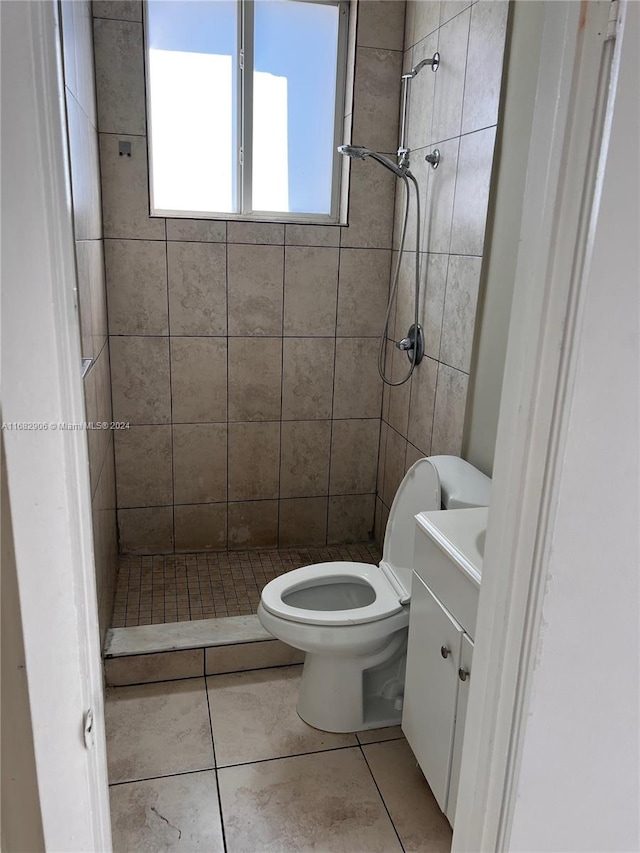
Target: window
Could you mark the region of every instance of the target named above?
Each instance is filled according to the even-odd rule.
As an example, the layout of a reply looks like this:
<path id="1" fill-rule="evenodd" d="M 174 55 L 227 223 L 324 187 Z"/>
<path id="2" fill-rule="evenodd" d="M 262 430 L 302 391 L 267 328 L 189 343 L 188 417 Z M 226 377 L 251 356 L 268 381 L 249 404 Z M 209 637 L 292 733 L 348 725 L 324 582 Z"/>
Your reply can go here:
<path id="1" fill-rule="evenodd" d="M 338 218 L 340 158 L 335 148 L 341 143 L 346 53 L 347 6 L 345 0 L 148 0 L 146 19 L 151 212 L 157 215 L 335 222 Z"/>

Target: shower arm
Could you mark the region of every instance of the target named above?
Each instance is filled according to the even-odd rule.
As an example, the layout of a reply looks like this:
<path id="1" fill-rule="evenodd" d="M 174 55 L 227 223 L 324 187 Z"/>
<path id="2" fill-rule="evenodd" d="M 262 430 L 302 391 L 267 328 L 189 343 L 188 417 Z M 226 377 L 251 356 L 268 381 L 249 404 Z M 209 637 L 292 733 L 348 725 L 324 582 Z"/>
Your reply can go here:
<path id="1" fill-rule="evenodd" d="M 403 87 L 402 92 L 402 113 L 400 139 L 400 145 L 397 152 L 399 166 L 404 169 L 408 168 L 410 150 L 407 146 L 408 118 L 409 97 L 411 80 L 428 64 L 433 72 L 437 72 L 440 62 L 440 56 L 437 51 L 432 58 L 425 58 L 419 63 L 409 72 L 401 77 Z"/>

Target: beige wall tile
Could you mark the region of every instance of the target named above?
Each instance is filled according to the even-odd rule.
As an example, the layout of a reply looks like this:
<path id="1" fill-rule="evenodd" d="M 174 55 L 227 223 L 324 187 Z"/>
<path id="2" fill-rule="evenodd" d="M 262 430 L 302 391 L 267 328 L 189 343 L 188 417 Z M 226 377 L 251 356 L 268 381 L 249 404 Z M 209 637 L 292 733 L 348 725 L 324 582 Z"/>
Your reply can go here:
<path id="1" fill-rule="evenodd" d="M 99 132 L 139 135 L 146 134 L 143 34 L 142 24 L 136 22 L 99 19 L 94 19 L 94 38 L 98 123 Z"/>
<path id="2" fill-rule="evenodd" d="M 226 246 L 194 242 L 173 242 L 167 244 L 170 328 L 171 335 L 225 335 L 227 331 L 226 270 Z"/>
<path id="3" fill-rule="evenodd" d="M 379 377 L 377 368 L 379 341 L 375 338 L 348 338 L 336 340 L 336 357 L 333 417 L 338 418 L 374 418 L 380 416 L 382 397 L 382 382 Z"/>
<path id="4" fill-rule="evenodd" d="M 302 246 L 333 247 L 338 247 L 340 243 L 340 228 L 337 226 L 307 225 L 287 224 L 285 227 L 285 245 Z"/>
<path id="5" fill-rule="evenodd" d="M 117 515 L 120 549 L 122 554 L 156 554 L 173 552 L 173 506 L 162 507 L 127 509 L 118 509 Z"/>
<path id="6" fill-rule="evenodd" d="M 293 648 L 278 640 L 268 640 L 259 642 L 243 643 L 224 646 L 210 647 L 205 649 L 205 675 L 211 675 L 300 664 L 304 661 L 304 652 Z"/>
<path id="7" fill-rule="evenodd" d="M 448 454 L 459 456 L 461 452 L 468 383 L 468 375 L 440 363 L 438 373 L 432 441 L 430 455 Z"/>
<path id="8" fill-rule="evenodd" d="M 93 240 L 76 243 L 76 251 L 82 246 L 81 252 L 85 255 L 84 262 L 87 266 L 88 276 L 91 292 L 91 305 L 93 348 L 94 356 L 102 350 L 107 338 L 107 308 L 105 278 L 104 251 L 104 245 L 102 240 Z"/>
<path id="9" fill-rule="evenodd" d="M 180 219 L 166 219 L 167 240 L 172 241 L 195 242 L 209 242 L 224 243 L 226 239 L 227 222 L 217 220 L 197 220 L 180 218 Z"/>
<path id="10" fill-rule="evenodd" d="M 442 26 L 454 17 L 458 15 L 466 9 L 472 4 L 473 0 L 443 0 L 440 4 L 441 9 L 440 24 Z"/>
<path id="11" fill-rule="evenodd" d="M 281 246 L 230 245 L 227 249 L 228 265 L 229 335 L 282 335 L 284 252 Z"/>
<path id="12" fill-rule="evenodd" d="M 447 23 L 438 32 L 438 49 L 441 55 L 441 64 L 436 76 L 432 126 L 432 142 L 438 142 L 460 135 L 466 64 L 466 60 L 471 12 L 468 9 Z"/>
<path id="13" fill-rule="evenodd" d="M 415 44 L 436 29 L 437 29 L 440 23 L 440 4 L 439 0 L 416 0 L 414 22 L 411 45 Z"/>
<path id="14" fill-rule="evenodd" d="M 380 432 L 380 422 L 376 417 L 369 420 L 338 420 L 333 422 L 331 449 L 331 462 L 330 495 L 370 493 L 375 492 L 377 462 Z"/>
<path id="15" fill-rule="evenodd" d="M 211 424 L 177 424 L 173 426 L 173 449 L 174 499 L 176 504 L 195 504 L 227 500 L 227 426 L 223 424 Z"/>
<path id="16" fill-rule="evenodd" d="M 385 463 L 384 484 L 382 497 L 385 504 L 391 508 L 395 495 L 404 475 L 405 467 L 405 458 L 407 443 L 406 439 L 392 429 L 389 429 L 387 439 L 385 458 Z"/>
<path id="17" fill-rule="evenodd" d="M 194 774 L 183 774 L 134 782 L 112 787 L 110 793 L 113 844 L 115 850 L 134 850 L 138 853 L 156 853 L 160 850 L 172 853 L 188 844 L 193 849 L 199 847 L 213 853 L 222 853 L 224 846 L 219 810 L 211 807 L 218 797 L 215 771 L 207 771 Z"/>
<path id="18" fill-rule="evenodd" d="M 229 243 L 250 244 L 259 244 L 284 245 L 284 233 L 285 225 L 277 223 L 270 223 L 248 222 L 229 221 L 227 225 L 227 239 Z"/>
<path id="19" fill-rule="evenodd" d="M 451 226 L 453 213 L 454 197 L 458 172 L 458 158 L 459 138 L 438 144 L 438 148 L 441 153 L 441 161 L 437 170 L 431 170 L 428 187 L 427 214 L 425 221 L 425 233 L 422 247 L 425 251 L 439 253 L 448 253 L 451 239 Z"/>
<path id="20" fill-rule="evenodd" d="M 174 507 L 175 545 L 176 552 L 223 550 L 227 547 L 227 503 L 216 503 L 214 504 L 198 504 Z"/>
<path id="21" fill-rule="evenodd" d="M 426 356 L 414 372 L 411 394 L 408 428 L 408 439 L 426 455 L 430 454 L 438 366 L 438 362 Z"/>
<path id="22" fill-rule="evenodd" d="M 472 8 L 467 62 L 469 70 L 466 77 L 463 106 L 462 133 L 467 133 L 497 124 L 508 10 L 508 3 L 503 0 L 489 0 L 489 2 L 476 3 Z"/>
<path id="23" fill-rule="evenodd" d="M 376 483 L 376 492 L 380 497 L 383 493 L 384 477 L 384 472 L 386 453 L 386 449 L 389 427 L 387 423 L 383 420 L 380 425 L 380 436 L 378 460 L 377 478 Z"/>
<path id="24" fill-rule="evenodd" d="M 442 326 L 448 259 L 448 255 L 431 254 L 423 256 L 421 273 L 422 277 L 422 322 L 425 338 L 425 354 L 438 360 L 440 353 Z"/>
<path id="25" fill-rule="evenodd" d="M 358 30 L 357 37 L 359 45 L 368 47 L 385 48 L 392 50 L 401 51 L 403 46 L 405 15 L 404 3 L 396 0 L 359 0 L 358 7 Z"/>
<path id="26" fill-rule="evenodd" d="M 284 548 L 298 546 L 318 546 L 326 544 L 327 526 L 327 497 L 311 497 L 309 498 L 296 498 L 280 500 L 279 535 L 279 547 Z"/>
<path id="27" fill-rule="evenodd" d="M 439 808 L 408 744 L 403 738 L 382 743 L 365 745 L 363 749 L 371 770 L 403 845 L 404 850 L 413 853 L 428 850 L 432 853 L 450 853 L 452 830 Z"/>
<path id="28" fill-rule="evenodd" d="M 137 239 L 161 240 L 165 239 L 165 222 L 163 218 L 150 218 L 149 210 L 146 137 L 106 134 L 100 134 L 100 163 L 102 178 L 102 206 L 105 237 Z M 131 156 L 120 156 L 118 149 L 120 140 L 131 143 Z"/>
<path id="29" fill-rule="evenodd" d="M 141 0 L 93 0 L 93 13 L 94 17 L 138 21 L 142 21 L 142 4 Z"/>
<path id="30" fill-rule="evenodd" d="M 89 264 L 89 258 L 85 247 L 92 242 L 100 241 L 77 241 L 75 245 L 77 283 L 78 293 L 78 304 L 80 327 L 81 354 L 83 358 L 92 358 L 100 351 L 95 349 L 92 318 L 92 289 L 91 277 L 92 271 Z"/>
<path id="31" fill-rule="evenodd" d="M 451 255 L 449 260 L 442 332 L 441 360 L 448 365 L 468 373 L 470 371 L 472 350 L 482 262 L 481 258 L 475 257 Z"/>
<path id="32" fill-rule="evenodd" d="M 110 340 L 111 356 L 111 368 L 113 387 L 113 407 L 115 420 L 126 421 L 136 424 L 167 423 L 171 420 L 170 407 L 169 347 L 168 338 L 158 337 L 124 337 L 112 336 Z"/>
<path id="33" fill-rule="evenodd" d="M 377 498 L 376 502 L 375 535 L 375 539 L 378 549 L 382 552 L 383 548 L 390 508 L 386 506 L 380 498 Z"/>
<path id="34" fill-rule="evenodd" d="M 364 47 L 358 47 L 356 53 L 352 139 L 354 143 L 381 152 L 394 152 L 398 146 L 398 124 L 400 93 L 400 81 L 402 70 L 402 54 L 398 51 Z M 378 163 L 373 168 L 379 168 Z"/>
<path id="35" fill-rule="evenodd" d="M 328 419 L 321 421 L 290 421 L 282 423 L 280 486 L 280 496 L 286 498 L 326 495 L 328 491 L 331 432 L 331 423 Z"/>
<path id="36" fill-rule="evenodd" d="M 272 498 L 276 498 L 278 493 L 280 444 L 280 423 L 266 422 L 262 423 L 229 423 L 229 501 L 243 501 Z"/>
<path id="37" fill-rule="evenodd" d="M 484 239 L 494 151 L 495 127 L 461 137 L 458 173 L 456 185 L 450 251 L 455 254 L 482 255 L 484 247 Z"/>
<path id="38" fill-rule="evenodd" d="M 329 498 L 328 527 L 327 544 L 338 544 L 367 541 L 373 532 L 374 521 L 375 493 L 367 495 L 357 495 L 335 496 Z"/>
<path id="39" fill-rule="evenodd" d="M 351 160 L 350 167 L 349 194 L 349 226 L 342 229 L 341 247 L 390 248 L 392 241 L 393 213 L 393 201 L 395 189 L 395 176 L 383 167 L 368 160 L 363 161 Z"/>
<path id="40" fill-rule="evenodd" d="M 336 327 L 336 301 L 338 281 L 338 264 L 340 252 L 337 248 L 307 247 L 287 247 L 285 251 L 284 302 L 284 335 L 314 336 L 333 335 Z"/>
<path id="41" fill-rule="evenodd" d="M 389 425 L 406 437 L 408 426 L 410 397 L 415 373 L 420 370 L 422 365 L 416 365 L 410 379 L 400 385 L 394 386 L 387 386 L 388 394 L 388 403 L 387 418 Z M 394 382 L 398 382 L 405 378 L 411 368 L 411 364 L 405 352 L 393 347 L 392 353 L 390 377 Z"/>
<path id="42" fill-rule="evenodd" d="M 68 131 L 75 239 L 80 240 L 100 239 L 102 235 L 102 222 L 100 196 L 100 178 L 97 134 L 88 117 L 75 98 L 67 90 L 66 97 Z"/>
<path id="43" fill-rule="evenodd" d="M 283 389 L 282 420 L 325 419 L 331 417 L 335 341 L 331 338 L 288 338 L 284 340 L 283 363 Z"/>
<path id="44" fill-rule="evenodd" d="M 401 259 L 398 280 L 397 292 L 395 300 L 395 320 L 392 312 L 389 325 L 388 336 L 398 341 L 405 337 L 411 324 L 413 324 L 415 315 L 415 265 L 416 259 L 415 250 L 404 252 Z M 398 252 L 393 252 L 393 264 L 397 263 Z"/>
<path id="45" fill-rule="evenodd" d="M 227 418 L 227 339 L 211 337 L 171 337 L 171 360 L 172 420 L 176 423 L 224 422 Z"/>
<path id="46" fill-rule="evenodd" d="M 282 340 L 278 338 L 252 338 L 229 338 L 229 420 L 234 421 L 274 421 L 280 419 L 281 407 L 282 361 Z"/>
<path id="47" fill-rule="evenodd" d="M 439 72 L 433 72 L 429 66 L 424 66 L 410 84 L 410 104 L 408 128 L 408 147 L 413 150 L 422 148 L 431 142 L 433 109 L 436 79 Z M 414 48 L 411 54 L 411 66 L 415 67 L 424 59 L 431 59 L 438 49 L 438 33 L 436 32 L 420 41 Z M 416 151 L 414 159 L 424 157 L 424 152 Z"/>
<path id="48" fill-rule="evenodd" d="M 424 158 L 427 151 L 423 149 L 413 153 L 411 160 L 411 170 L 419 186 L 421 219 L 420 224 L 420 251 L 424 250 L 424 233 L 429 224 L 428 204 L 429 198 L 428 194 L 430 178 L 433 171 Z M 416 247 L 418 234 L 417 223 L 417 207 L 415 201 L 415 186 L 410 182 L 410 203 L 406 229 L 405 250 L 414 251 Z M 395 227 L 394 248 L 398 248 L 400 239 L 401 223 L 404 216 L 406 203 L 406 190 L 404 182 L 398 181 L 397 186 L 395 209 Z"/>
<path id="49" fill-rule="evenodd" d="M 105 240 L 105 257 L 109 312 L 109 332 L 116 335 L 168 335 L 168 306 L 166 244 L 160 241 L 128 240 Z"/>
<path id="50" fill-rule="evenodd" d="M 107 658 L 104 662 L 105 679 L 108 686 L 113 687 L 174 680 L 202 676 L 204 669 L 204 649 L 188 649 L 156 654 L 131 655 L 117 658 Z"/>
<path id="51" fill-rule="evenodd" d="M 343 249 L 340 254 L 337 328 L 337 336 L 360 336 L 379 335 L 382 329 L 388 300 L 391 254 L 390 250 L 358 249 Z"/>
<path id="52" fill-rule="evenodd" d="M 412 465 L 420 459 L 425 458 L 425 454 L 417 448 L 408 442 L 405 463 L 405 474 L 412 466 Z"/>
<path id="53" fill-rule="evenodd" d="M 157 426 L 133 426 L 126 430 L 120 430 L 115 433 L 115 448 L 117 491 L 118 506 L 122 508 L 134 507 L 161 506 L 171 504 L 173 500 L 171 436 L 171 426 L 159 425 Z"/>
<path id="54" fill-rule="evenodd" d="M 228 504 L 228 548 L 233 549 L 239 549 L 263 547 L 274 548 L 278 546 L 278 500 L 257 500 L 245 502 L 233 502 Z"/>

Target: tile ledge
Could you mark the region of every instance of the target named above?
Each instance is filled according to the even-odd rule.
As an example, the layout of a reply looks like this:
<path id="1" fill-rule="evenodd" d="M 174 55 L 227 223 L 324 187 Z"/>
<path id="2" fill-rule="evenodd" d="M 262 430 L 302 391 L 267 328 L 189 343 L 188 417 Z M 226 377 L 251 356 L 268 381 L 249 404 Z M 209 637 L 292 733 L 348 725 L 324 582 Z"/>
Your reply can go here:
<path id="1" fill-rule="evenodd" d="M 102 657 L 106 659 L 139 654 L 146 654 L 238 644 L 273 640 L 272 636 L 262 627 L 256 615 L 217 618 L 185 622 L 167 623 L 121 628 L 111 628 L 107 631 Z"/>

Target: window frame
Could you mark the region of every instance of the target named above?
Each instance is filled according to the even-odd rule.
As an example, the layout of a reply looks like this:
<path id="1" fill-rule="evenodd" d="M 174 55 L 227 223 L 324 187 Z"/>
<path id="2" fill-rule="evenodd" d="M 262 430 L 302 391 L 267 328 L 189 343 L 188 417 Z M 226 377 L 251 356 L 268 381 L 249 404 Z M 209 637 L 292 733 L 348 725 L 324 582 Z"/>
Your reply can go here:
<path id="1" fill-rule="evenodd" d="M 254 20 L 255 16 L 255 0 L 236 0 L 238 23 L 237 27 L 238 87 L 236 102 L 238 120 L 237 179 L 236 191 L 241 211 L 236 213 L 227 212 L 174 210 L 155 207 L 153 192 L 152 126 L 149 65 L 149 19 L 147 3 L 143 3 L 144 69 L 145 83 L 145 107 L 147 126 L 147 143 L 150 217 L 234 221 L 271 222 L 324 225 L 336 225 L 341 223 L 341 190 L 342 178 L 341 157 L 336 150 L 343 140 L 345 117 L 349 23 L 349 0 L 295 0 L 301 2 L 337 7 L 339 14 L 336 66 L 336 81 L 334 117 L 333 161 L 330 212 L 326 214 L 273 211 L 256 211 L 252 210 L 253 120 Z"/>

